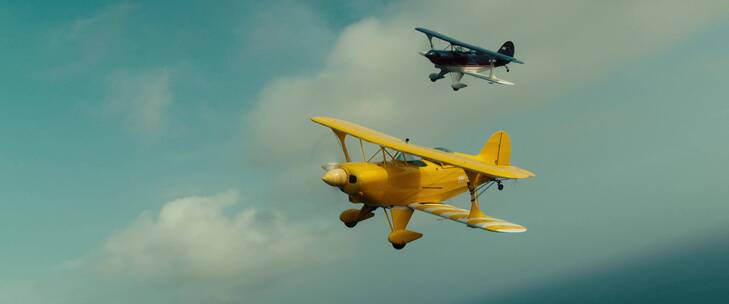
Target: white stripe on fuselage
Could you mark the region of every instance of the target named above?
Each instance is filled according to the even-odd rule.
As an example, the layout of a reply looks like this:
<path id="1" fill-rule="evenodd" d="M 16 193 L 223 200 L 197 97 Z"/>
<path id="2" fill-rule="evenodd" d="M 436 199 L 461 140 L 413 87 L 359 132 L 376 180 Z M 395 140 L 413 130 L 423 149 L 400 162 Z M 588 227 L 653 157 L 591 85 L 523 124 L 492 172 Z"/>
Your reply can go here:
<path id="1" fill-rule="evenodd" d="M 488 70 L 492 67 L 488 65 L 468 65 L 450 66 L 440 65 L 442 66 L 438 66 L 438 68 L 443 69 L 449 72 L 474 72 L 476 73 L 481 72 L 485 70 Z"/>

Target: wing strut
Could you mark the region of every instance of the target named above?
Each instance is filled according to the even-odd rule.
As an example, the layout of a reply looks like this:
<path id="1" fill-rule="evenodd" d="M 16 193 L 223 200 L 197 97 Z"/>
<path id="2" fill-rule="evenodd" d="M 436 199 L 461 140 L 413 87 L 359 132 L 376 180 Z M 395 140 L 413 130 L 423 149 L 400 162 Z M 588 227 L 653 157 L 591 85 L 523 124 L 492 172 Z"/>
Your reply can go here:
<path id="1" fill-rule="evenodd" d="M 359 141 L 361 150 L 362 158 L 364 160 L 366 159 L 366 155 L 362 139 L 360 137 Z"/>
<path id="2" fill-rule="evenodd" d="M 345 138 L 347 134 L 343 132 L 336 130 L 332 129 L 335 134 L 337 137 L 342 147 L 343 152 L 345 156 L 345 158 L 347 162 L 351 162 L 350 156 L 346 145 Z"/>
<path id="3" fill-rule="evenodd" d="M 475 225 L 482 222 L 487 219 L 487 216 L 480 210 L 480 206 L 478 201 L 478 197 L 476 194 L 476 185 L 478 185 L 481 174 L 469 171 L 466 171 L 469 180 L 467 184 L 470 196 L 471 208 L 467 219 L 467 224 L 471 227 L 478 227 Z"/>

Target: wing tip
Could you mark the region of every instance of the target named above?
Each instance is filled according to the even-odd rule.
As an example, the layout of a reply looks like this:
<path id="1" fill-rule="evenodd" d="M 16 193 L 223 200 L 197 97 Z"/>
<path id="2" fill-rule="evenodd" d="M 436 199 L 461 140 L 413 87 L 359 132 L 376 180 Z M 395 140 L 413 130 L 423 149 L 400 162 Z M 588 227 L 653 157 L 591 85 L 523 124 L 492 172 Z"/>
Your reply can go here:
<path id="1" fill-rule="evenodd" d="M 534 177 L 536 176 L 536 174 L 528 170 L 513 166 L 510 167 L 513 168 L 515 172 L 514 173 L 513 178 L 518 179 L 524 179 Z"/>
<path id="2" fill-rule="evenodd" d="M 315 116 L 310 118 L 311 121 L 322 125 L 326 125 L 327 122 L 334 120 L 334 118 L 325 116 Z"/>
<path id="3" fill-rule="evenodd" d="M 491 173 L 486 173 L 488 174 L 497 177 L 509 179 L 524 179 L 529 178 L 537 176 L 530 171 L 518 167 L 512 166 L 499 166 L 489 165 L 496 169 Z"/>
<path id="4" fill-rule="evenodd" d="M 527 231 L 527 228 L 523 226 L 516 224 L 507 222 L 503 222 L 502 225 L 498 225 L 494 227 L 483 227 L 483 229 L 494 232 L 505 233 L 522 233 Z"/>
<path id="5" fill-rule="evenodd" d="M 506 228 L 508 229 L 493 230 L 489 230 L 493 232 L 504 233 L 523 233 L 527 231 L 527 229 L 525 228 Z"/>

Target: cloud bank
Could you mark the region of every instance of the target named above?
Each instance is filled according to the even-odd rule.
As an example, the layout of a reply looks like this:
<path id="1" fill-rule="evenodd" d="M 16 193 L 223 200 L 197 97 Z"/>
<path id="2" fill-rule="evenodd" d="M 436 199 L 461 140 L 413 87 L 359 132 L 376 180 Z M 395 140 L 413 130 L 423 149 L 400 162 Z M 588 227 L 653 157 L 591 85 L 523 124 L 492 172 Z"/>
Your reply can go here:
<path id="1" fill-rule="evenodd" d="M 299 222 L 293 223 L 279 213 L 266 218 L 252 208 L 240 209 L 239 194 L 234 190 L 212 196 L 196 196 L 177 199 L 166 203 L 157 214 L 146 212 L 122 231 L 113 235 L 103 244 L 98 268 L 101 272 L 111 275 L 130 275 L 158 279 L 162 278 L 187 279 L 210 279 L 233 278 L 243 281 L 256 277 L 262 273 L 275 273 L 302 265 L 313 265 L 334 258 L 335 251 L 322 250 L 328 241 L 334 241 L 332 235 L 314 227 Z"/>
<path id="2" fill-rule="evenodd" d="M 392 5 L 385 17 L 365 19 L 346 28 L 338 37 L 334 48 L 321 70 L 313 75 L 286 75 L 273 80 L 262 89 L 255 109 L 246 113 L 244 137 L 255 140 L 249 153 L 253 164 L 275 166 L 274 160 L 283 159 L 305 161 L 301 156 L 325 130 L 315 127 L 307 118 L 318 115 L 329 115 L 350 120 L 400 136 L 414 137 L 415 142 L 435 144 L 434 140 L 463 130 L 473 125 L 483 128 L 483 122 L 505 111 L 546 102 L 565 92 L 578 87 L 595 77 L 680 41 L 698 29 L 708 26 L 729 6 L 726 2 L 703 2 L 699 4 L 680 1 L 662 2 L 660 11 L 653 3 L 623 2 L 606 3 L 570 1 L 556 5 L 549 3 L 461 1 L 444 3 L 440 1 L 418 2 L 405 1 Z M 499 71 L 500 77 L 517 82 L 517 87 L 494 86 L 473 78 L 466 78 L 469 88 L 454 94 L 450 89 L 448 77 L 432 85 L 426 78 L 434 69 L 428 61 L 415 53 L 428 48 L 426 38 L 412 29 L 416 26 L 426 26 L 484 47 L 496 48 L 505 40 L 515 40 L 517 57 L 526 61 L 526 65 L 512 65 L 512 72 Z M 427 122 L 427 128 L 422 128 L 422 122 Z"/>

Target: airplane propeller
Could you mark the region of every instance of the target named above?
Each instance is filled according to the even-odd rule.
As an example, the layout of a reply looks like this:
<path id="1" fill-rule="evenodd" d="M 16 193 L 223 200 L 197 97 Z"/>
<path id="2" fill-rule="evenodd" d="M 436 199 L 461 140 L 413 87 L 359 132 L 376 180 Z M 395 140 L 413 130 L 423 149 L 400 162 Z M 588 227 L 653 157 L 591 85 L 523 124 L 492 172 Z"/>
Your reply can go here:
<path id="1" fill-rule="evenodd" d="M 328 172 L 339 167 L 340 163 L 344 161 L 344 158 L 341 152 L 337 153 L 341 149 L 335 139 L 333 141 L 331 134 L 322 134 L 313 142 L 309 157 L 309 163 L 314 163 L 322 160 L 322 155 L 326 159 L 330 160 L 319 166 L 326 172 Z M 337 202 L 341 202 L 341 193 L 337 187 L 326 187 L 330 189 L 327 192 L 327 201 Z"/>
<path id="2" fill-rule="evenodd" d="M 327 162 L 329 163 L 322 164 L 321 167 L 324 171 L 329 171 L 336 168 L 339 168 L 340 164 L 341 163 L 335 162 Z"/>
<path id="3" fill-rule="evenodd" d="M 311 150 L 309 156 L 309 163 L 314 162 L 321 161 L 321 157 L 323 156 L 327 159 L 332 160 L 320 166 L 323 168 L 330 164 L 338 164 L 344 161 L 344 158 L 341 152 L 340 153 L 341 149 L 335 139 L 329 134 L 322 134 L 312 143 Z"/>

